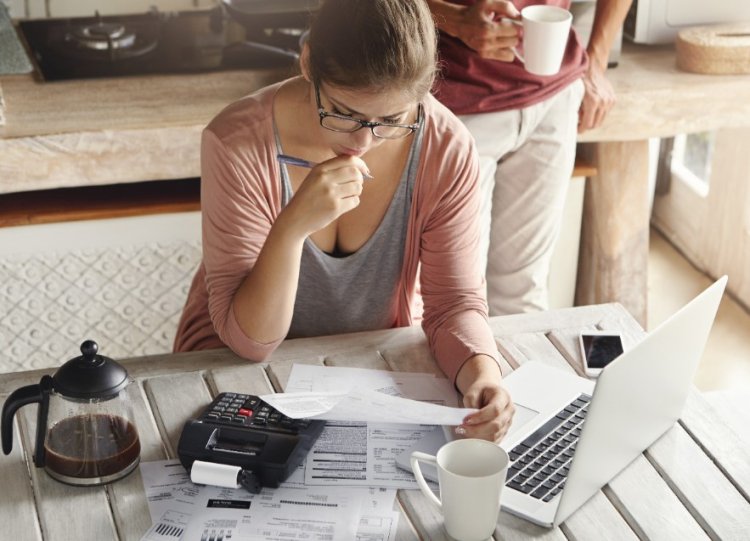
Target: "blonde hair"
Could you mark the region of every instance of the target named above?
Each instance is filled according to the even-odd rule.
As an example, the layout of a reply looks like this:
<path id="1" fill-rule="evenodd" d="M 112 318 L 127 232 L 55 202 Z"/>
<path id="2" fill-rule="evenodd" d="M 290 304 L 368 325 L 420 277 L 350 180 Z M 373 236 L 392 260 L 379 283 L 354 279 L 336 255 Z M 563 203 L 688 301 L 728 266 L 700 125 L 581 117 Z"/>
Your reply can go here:
<path id="1" fill-rule="evenodd" d="M 430 91 L 434 81 L 437 67 L 437 34 L 430 11 L 424 0 L 325 0 L 311 25 L 309 37 L 309 74 L 315 83 L 325 82 L 339 87 L 369 89 L 375 91 L 393 88 L 410 92 L 415 99 L 419 100 Z"/>

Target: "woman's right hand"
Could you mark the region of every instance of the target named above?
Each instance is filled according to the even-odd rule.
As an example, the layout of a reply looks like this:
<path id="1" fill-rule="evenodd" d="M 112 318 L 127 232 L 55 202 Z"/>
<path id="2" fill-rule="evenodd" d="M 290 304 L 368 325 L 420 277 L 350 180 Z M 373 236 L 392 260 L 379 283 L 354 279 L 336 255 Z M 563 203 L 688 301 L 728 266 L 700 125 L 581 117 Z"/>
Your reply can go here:
<path id="1" fill-rule="evenodd" d="M 296 192 L 285 210 L 287 220 L 300 235 L 306 237 L 322 229 L 345 213 L 359 205 L 363 186 L 364 174 L 370 174 L 367 166 L 363 160 L 355 156 L 342 155 L 323 162 L 313 167 Z"/>

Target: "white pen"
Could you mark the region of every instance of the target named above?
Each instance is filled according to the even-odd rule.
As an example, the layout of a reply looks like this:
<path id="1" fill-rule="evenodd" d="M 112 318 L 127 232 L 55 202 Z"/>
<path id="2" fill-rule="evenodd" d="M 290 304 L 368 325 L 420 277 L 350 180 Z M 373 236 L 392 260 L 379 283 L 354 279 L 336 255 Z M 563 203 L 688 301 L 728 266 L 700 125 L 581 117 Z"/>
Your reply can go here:
<path id="1" fill-rule="evenodd" d="M 283 154 L 278 154 L 277 158 L 280 163 L 307 168 L 312 168 L 319 164 L 317 163 L 291 156 Z M 363 172 L 363 176 L 368 179 L 372 179 L 375 178 L 368 174 Z"/>

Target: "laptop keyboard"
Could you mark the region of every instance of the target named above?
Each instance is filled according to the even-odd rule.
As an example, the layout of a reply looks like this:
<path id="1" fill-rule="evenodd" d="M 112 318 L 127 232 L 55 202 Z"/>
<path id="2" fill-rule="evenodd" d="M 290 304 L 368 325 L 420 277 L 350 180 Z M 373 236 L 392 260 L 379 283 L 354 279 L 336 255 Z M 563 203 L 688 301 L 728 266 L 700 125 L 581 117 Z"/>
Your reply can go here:
<path id="1" fill-rule="evenodd" d="M 548 503 L 564 488 L 573 455 L 591 397 L 582 394 L 561 410 L 557 414 L 511 450 L 509 454 L 511 464 L 505 485 Z"/>

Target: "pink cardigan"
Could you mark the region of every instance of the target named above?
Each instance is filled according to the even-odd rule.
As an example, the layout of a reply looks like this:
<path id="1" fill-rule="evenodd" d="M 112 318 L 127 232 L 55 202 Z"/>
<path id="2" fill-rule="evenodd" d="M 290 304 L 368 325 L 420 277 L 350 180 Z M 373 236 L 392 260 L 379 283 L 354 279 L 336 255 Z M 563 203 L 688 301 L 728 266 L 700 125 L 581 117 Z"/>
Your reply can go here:
<path id="1" fill-rule="evenodd" d="M 431 351 L 444 373 L 453 381 L 464 362 L 474 354 L 486 354 L 498 360 L 497 348 L 488 325 L 483 276 L 478 267 L 479 203 L 477 160 L 470 134 L 452 114 L 431 96 L 424 99 L 424 131 L 418 171 L 409 218 L 403 267 L 398 288 L 396 327 L 412 325 L 421 318 Z M 187 351 L 228 346 L 239 355 L 254 361 L 265 360 L 285 337 L 271 343 L 260 343 L 246 336 L 238 324 L 232 306 L 234 294 L 253 265 L 274 222 L 281 210 L 281 184 L 273 126 L 272 103 L 280 83 L 261 90 L 228 106 L 204 130 L 201 149 L 202 179 L 201 185 L 203 260 L 193 280 L 175 339 L 174 351 Z M 423 302 L 423 313 L 419 314 L 419 292 Z"/>

